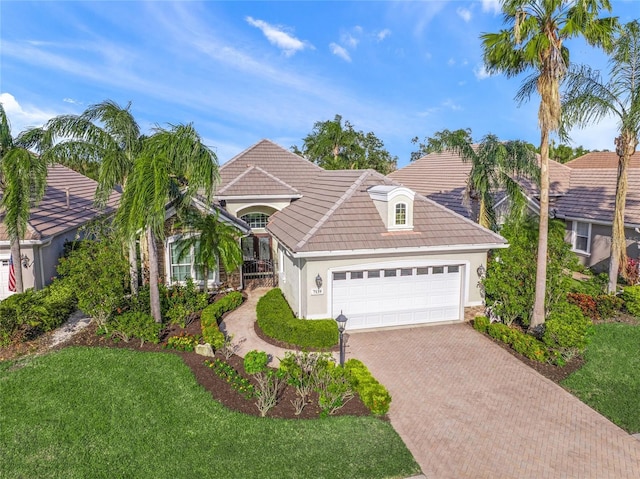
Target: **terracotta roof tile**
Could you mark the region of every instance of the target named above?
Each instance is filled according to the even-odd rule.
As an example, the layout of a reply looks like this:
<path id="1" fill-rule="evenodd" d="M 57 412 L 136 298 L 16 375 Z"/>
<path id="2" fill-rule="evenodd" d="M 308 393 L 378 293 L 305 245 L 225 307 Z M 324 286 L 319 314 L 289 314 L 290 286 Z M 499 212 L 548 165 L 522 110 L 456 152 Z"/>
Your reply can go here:
<path id="1" fill-rule="evenodd" d="M 602 168 L 617 169 L 618 161 L 618 155 L 614 152 L 591 152 L 566 163 L 566 166 L 572 169 L 581 169 Z M 640 153 L 636 152 L 631 156 L 630 165 L 631 168 L 640 168 Z"/>

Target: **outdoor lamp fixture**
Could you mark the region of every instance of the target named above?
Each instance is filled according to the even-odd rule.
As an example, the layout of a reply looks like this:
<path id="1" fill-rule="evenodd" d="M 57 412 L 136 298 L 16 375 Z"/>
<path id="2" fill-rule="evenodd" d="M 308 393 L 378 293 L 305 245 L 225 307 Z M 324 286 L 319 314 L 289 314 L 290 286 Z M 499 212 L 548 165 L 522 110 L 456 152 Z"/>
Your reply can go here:
<path id="1" fill-rule="evenodd" d="M 27 256 L 24 254 L 22 254 L 20 258 L 21 260 L 22 266 L 26 269 L 33 265 L 33 261 L 30 261 L 28 256 Z"/>
<path id="2" fill-rule="evenodd" d="M 482 263 L 477 269 L 478 278 L 483 279 L 486 277 L 486 269 Z"/>
<path id="3" fill-rule="evenodd" d="M 317 287 L 318 291 L 319 290 L 322 288 L 323 282 L 322 277 L 318 274 L 315 279 L 315 283 Z"/>
<path id="4" fill-rule="evenodd" d="M 340 366 L 344 366 L 344 355 L 345 357 L 343 334 L 345 330 L 347 321 L 348 319 L 341 311 L 340 315 L 335 319 L 338 325 L 339 335 L 340 362 Z"/>

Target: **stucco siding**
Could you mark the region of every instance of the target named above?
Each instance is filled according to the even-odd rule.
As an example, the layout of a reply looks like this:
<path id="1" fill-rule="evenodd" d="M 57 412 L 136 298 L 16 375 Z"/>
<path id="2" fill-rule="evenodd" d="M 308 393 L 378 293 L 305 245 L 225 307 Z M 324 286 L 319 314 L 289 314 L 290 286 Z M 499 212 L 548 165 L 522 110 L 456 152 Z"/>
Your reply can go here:
<path id="1" fill-rule="evenodd" d="M 295 315 L 299 317 L 300 307 L 300 300 L 299 291 L 300 271 L 298 267 L 299 260 L 287 255 L 283 247 L 278 247 L 278 276 L 279 286 L 284 296 L 287 300 Z"/>

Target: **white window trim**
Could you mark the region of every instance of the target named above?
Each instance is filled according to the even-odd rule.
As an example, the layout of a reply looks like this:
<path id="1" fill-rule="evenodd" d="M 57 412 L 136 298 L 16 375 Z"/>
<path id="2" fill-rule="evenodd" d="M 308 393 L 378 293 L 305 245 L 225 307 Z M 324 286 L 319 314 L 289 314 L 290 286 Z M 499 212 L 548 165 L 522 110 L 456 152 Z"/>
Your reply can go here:
<path id="1" fill-rule="evenodd" d="M 408 222 L 408 207 L 407 203 L 403 202 L 397 202 L 394 206 L 394 226 L 397 227 L 403 227 L 407 226 Z M 404 221 L 403 223 L 399 223 L 397 222 L 398 218 L 398 209 L 400 206 L 404 207 Z"/>
<path id="2" fill-rule="evenodd" d="M 572 220 L 571 243 L 572 251 L 578 254 L 585 255 L 590 255 L 591 242 L 592 238 L 592 224 L 584 221 Z M 578 236 L 577 231 L 578 225 L 579 223 L 588 225 L 587 240 L 587 248 L 585 252 L 585 250 L 577 249 L 576 245 Z"/>
<path id="3" fill-rule="evenodd" d="M 172 266 L 171 247 L 172 244 L 178 241 L 185 239 L 193 235 L 175 235 L 168 237 L 165 241 L 165 246 L 164 250 L 165 258 L 165 283 L 169 286 L 174 284 L 185 285 L 186 281 L 174 280 L 171 273 Z M 196 272 L 193 262 L 191 265 L 191 278 L 196 285 L 203 286 L 205 281 L 207 282 L 207 288 L 216 288 L 219 284 L 219 264 L 213 272 L 213 278 L 208 280 L 204 279 L 200 280 L 196 280 Z M 193 255 L 193 250 L 191 254 Z"/>

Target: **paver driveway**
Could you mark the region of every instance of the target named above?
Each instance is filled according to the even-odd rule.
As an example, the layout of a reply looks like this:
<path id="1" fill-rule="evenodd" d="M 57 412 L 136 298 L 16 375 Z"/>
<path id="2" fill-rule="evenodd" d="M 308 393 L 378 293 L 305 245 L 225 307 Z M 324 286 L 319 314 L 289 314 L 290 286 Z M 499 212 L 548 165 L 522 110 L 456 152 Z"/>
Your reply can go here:
<path id="1" fill-rule="evenodd" d="M 465 323 L 384 331 L 352 333 L 348 339 L 347 356 L 361 359 L 379 380 L 387 386 L 393 398 L 389 416 L 392 424 L 408 446 L 428 479 L 490 478 L 495 479 L 517 478 L 640 479 L 640 441 L 632 437 L 558 386 L 531 369 Z"/>

